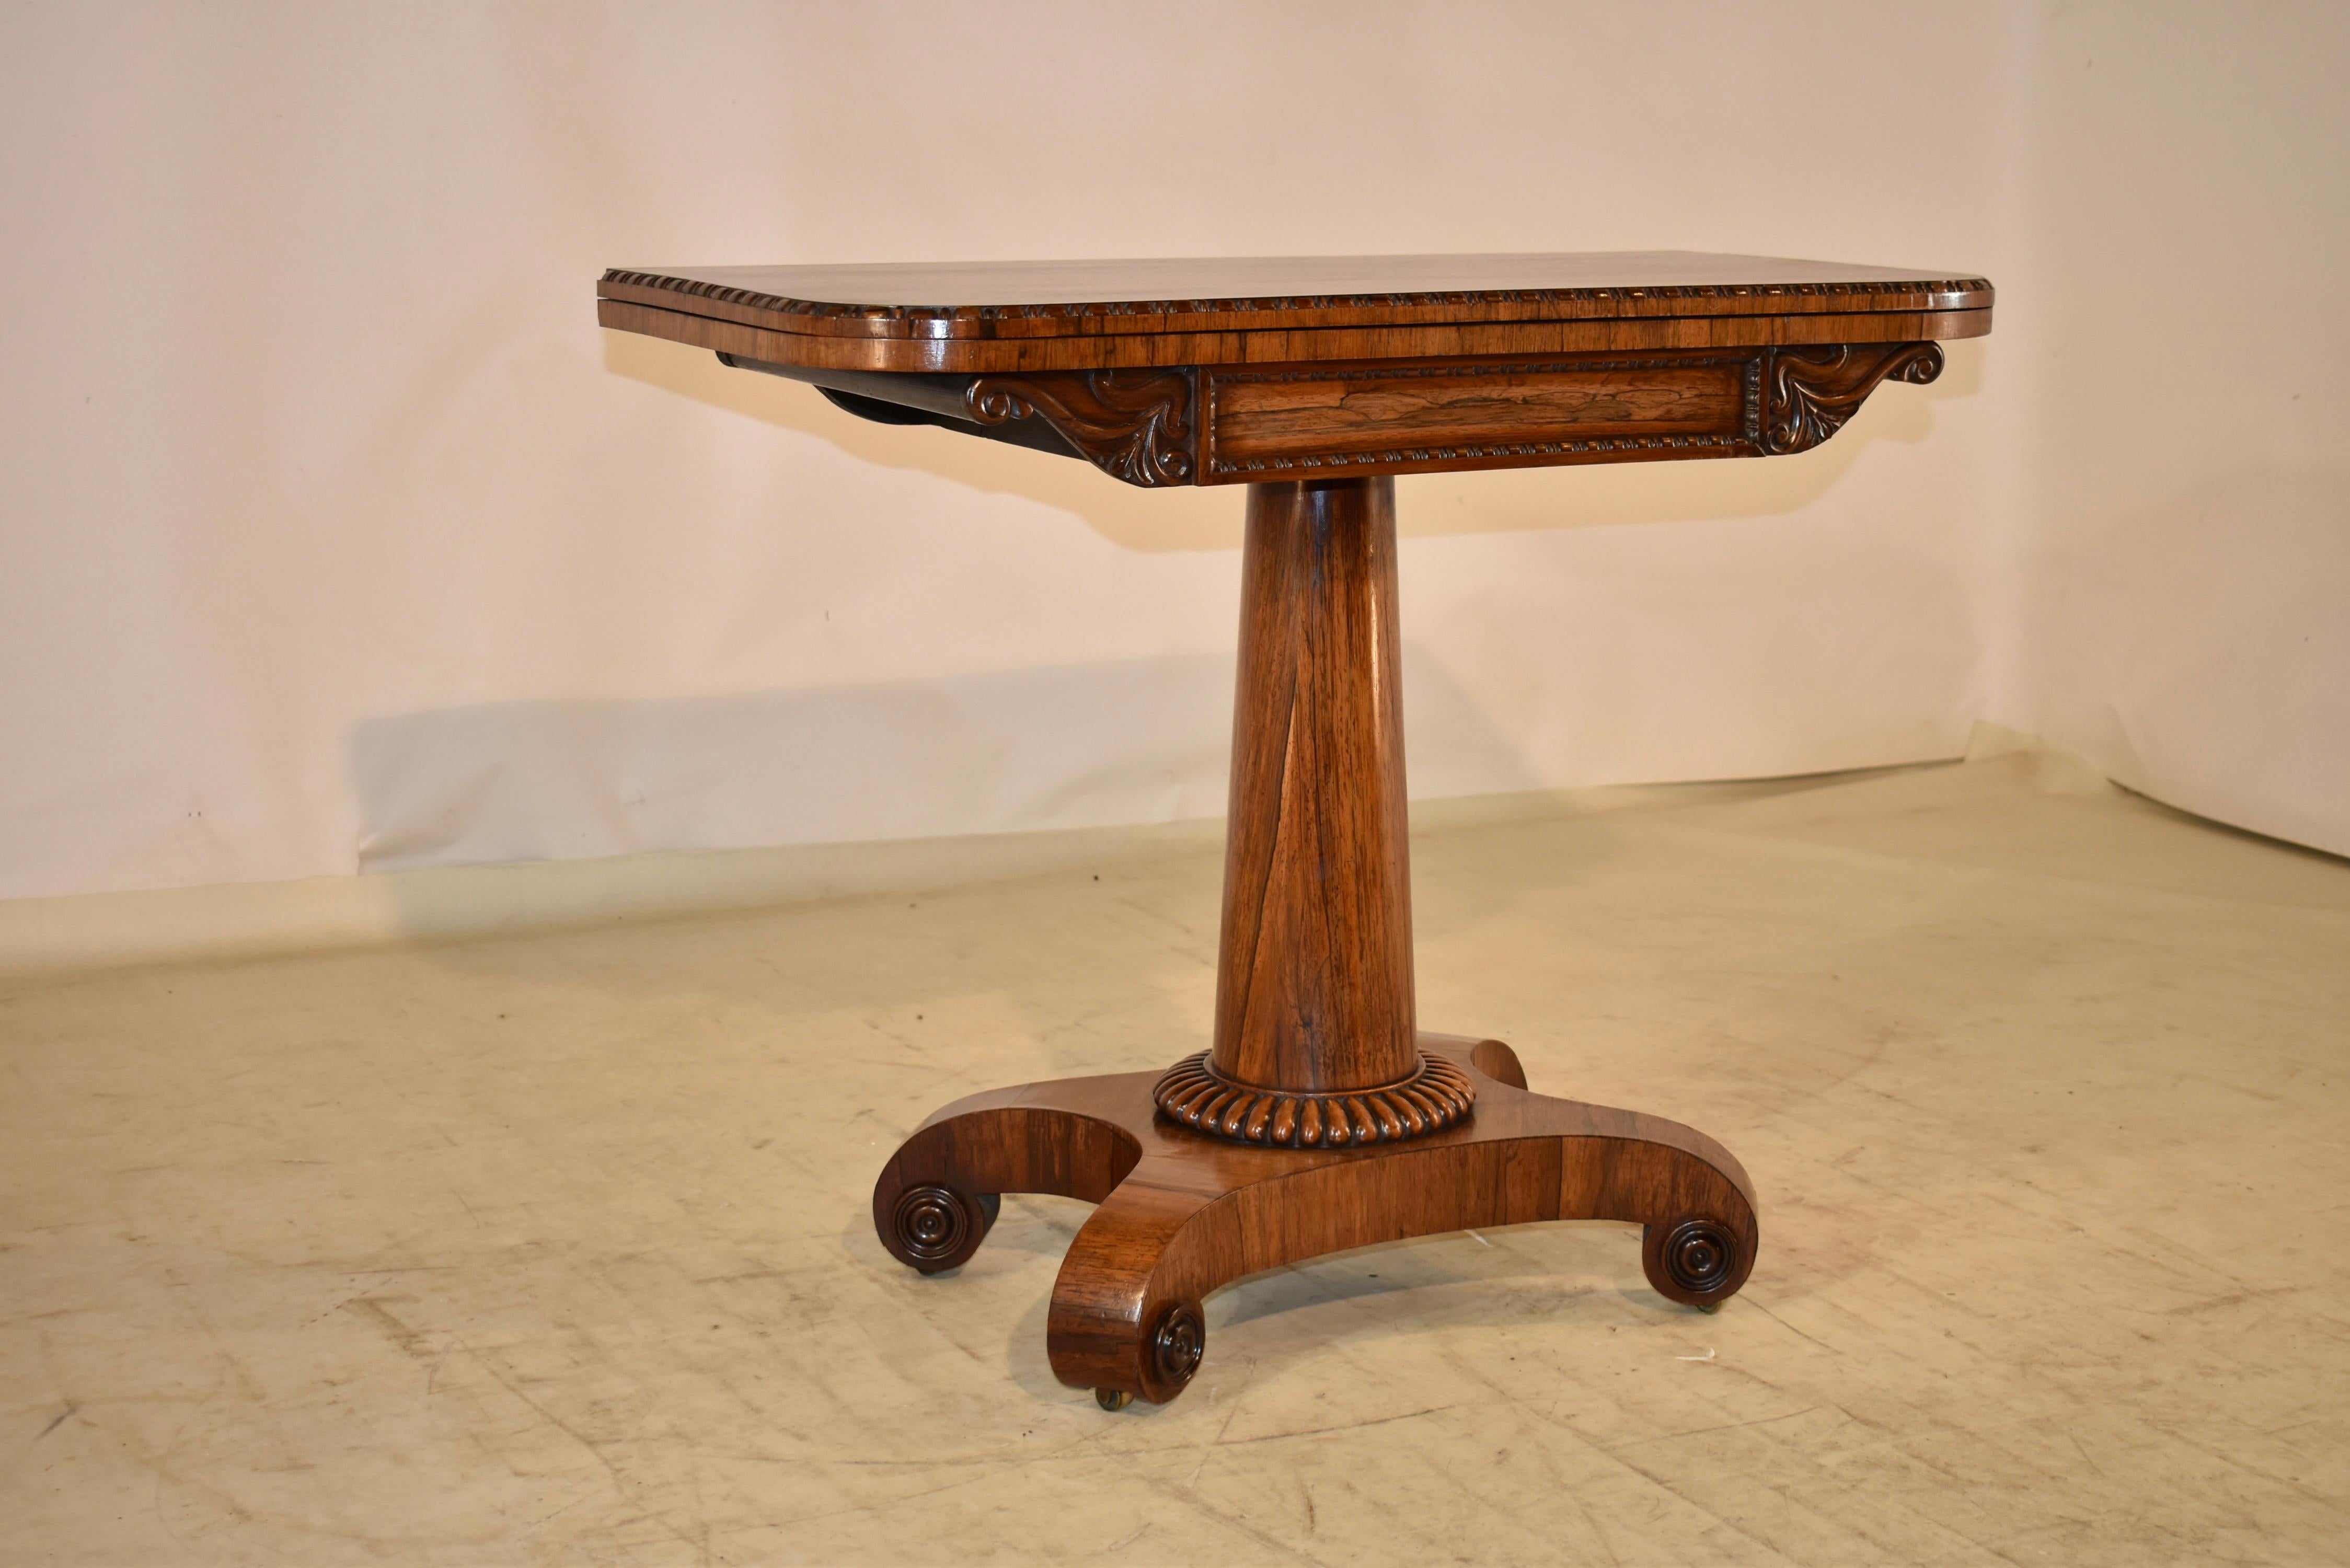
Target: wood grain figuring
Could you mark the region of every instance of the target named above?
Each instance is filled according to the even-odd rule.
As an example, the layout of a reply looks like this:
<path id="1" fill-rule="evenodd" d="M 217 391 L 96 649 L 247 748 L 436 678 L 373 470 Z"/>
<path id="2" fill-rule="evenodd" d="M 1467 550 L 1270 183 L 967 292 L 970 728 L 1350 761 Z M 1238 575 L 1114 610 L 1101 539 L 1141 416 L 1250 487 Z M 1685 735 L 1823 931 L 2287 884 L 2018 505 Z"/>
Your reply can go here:
<path id="1" fill-rule="evenodd" d="M 1383 478 L 1253 485 L 1242 558 L 1243 594 L 1212 1067 L 1227 1082 L 1263 1089 L 1330 1095 L 1401 1083 L 1417 1074 L 1392 481 Z"/>
<path id="2" fill-rule="evenodd" d="M 1746 362 L 1716 358 L 1523 365 L 1511 363 L 1222 374 L 1211 380 L 1217 398 L 1215 433 L 1218 457 L 1244 460 L 1318 449 L 1369 451 L 1386 447 L 1505 443 L 1534 431 L 1599 435 L 1736 433 L 1743 412 Z"/>
<path id="3" fill-rule="evenodd" d="M 1051 1192 L 1099 1204 L 1066 1252 L 1047 1311 L 1047 1355 L 1057 1378 L 1073 1386 L 1170 1401 L 1191 1380 L 1206 1345 L 1200 1303 L 1217 1288 L 1252 1274 L 1333 1251 L 1443 1231 L 1559 1220 L 1605 1219 L 1643 1225 L 1642 1270 L 1658 1293 L 1683 1304 L 1711 1307 L 1738 1291 L 1750 1273 L 1760 1238 L 1751 1185 L 1741 1165 L 1710 1137 L 1662 1118 L 1528 1094 L 1515 1054 L 1501 1043 L 1424 1033 L 1416 1048 L 1463 1074 L 1478 1091 L 1474 1118 L 1423 1138 L 1349 1149 L 1276 1149 L 1201 1136 L 1156 1115 L 1149 1073 L 1068 1080 L 981 1094 L 943 1108 L 907 1140 L 877 1180 L 872 1208 L 882 1243 L 909 1265 L 934 1273 L 967 1260 L 983 1239 L 992 1201 L 1003 1192 Z M 903 1230 L 904 1194 L 946 1194 L 960 1216 L 959 1248 L 951 1257 L 928 1255 Z"/>
<path id="4" fill-rule="evenodd" d="M 1728 354 L 1573 358 L 1546 360 L 1447 360 L 1204 372 L 1206 450 L 1202 483 L 1252 481 L 1293 472 L 1396 472 L 1624 460 L 1648 456 L 1760 455 L 1765 349 Z"/>

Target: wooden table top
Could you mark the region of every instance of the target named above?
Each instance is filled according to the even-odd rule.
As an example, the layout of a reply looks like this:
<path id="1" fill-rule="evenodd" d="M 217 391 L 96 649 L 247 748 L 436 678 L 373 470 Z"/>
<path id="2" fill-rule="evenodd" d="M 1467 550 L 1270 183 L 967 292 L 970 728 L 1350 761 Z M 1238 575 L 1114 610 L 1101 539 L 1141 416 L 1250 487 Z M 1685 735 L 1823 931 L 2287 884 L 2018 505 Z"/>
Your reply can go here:
<path id="1" fill-rule="evenodd" d="M 599 316 L 605 324 L 779 365 L 860 371 L 983 372 L 1944 339 L 1988 333 L 1993 289 L 1986 280 L 1962 273 L 1687 252 L 1536 254 L 615 268 L 598 283 Z"/>
<path id="2" fill-rule="evenodd" d="M 1882 381 L 1930 382 L 1943 363 L 1939 341 L 1988 334 L 1994 295 L 1986 279 L 1920 270 L 1685 252 L 612 270 L 598 286 L 601 324 L 714 350 L 729 364 L 814 383 L 843 409 L 889 423 L 928 423 L 1080 457 L 1135 485 L 1241 483 L 1549 464 L 1782 454 L 1807 450 L 1831 436 Z"/>

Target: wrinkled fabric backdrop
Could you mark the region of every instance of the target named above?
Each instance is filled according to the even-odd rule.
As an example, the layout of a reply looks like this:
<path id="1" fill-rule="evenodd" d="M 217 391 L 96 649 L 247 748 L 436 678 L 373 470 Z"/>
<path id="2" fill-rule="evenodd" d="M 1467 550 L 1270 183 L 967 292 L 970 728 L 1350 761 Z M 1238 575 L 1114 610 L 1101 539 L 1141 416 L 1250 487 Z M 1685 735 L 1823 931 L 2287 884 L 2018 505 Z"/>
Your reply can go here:
<path id="1" fill-rule="evenodd" d="M 1981 719 L 2035 734 L 2157 798 L 2257 831 L 2350 853 L 2350 496 L 2343 308 L 2350 13 L 2338 6 L 1722 5 L 1658 11 L 1613 5 L 33 5 L 0 20 L 0 179 L 10 337 L 0 389 L 0 898 L 286 877 L 403 867 L 1212 816 L 1222 810 L 1241 492 L 1138 493 L 1065 459 L 848 419 L 803 387 L 724 370 L 707 354 L 598 329 L 591 285 L 607 265 L 1687 247 L 1834 258 L 1991 275 L 2001 291 L 1995 336 L 1955 346 L 1938 385 L 1885 390 L 1828 446 L 1804 457 L 1401 480 L 1409 765 L 1419 795 L 1813 772 L 1956 755 Z"/>

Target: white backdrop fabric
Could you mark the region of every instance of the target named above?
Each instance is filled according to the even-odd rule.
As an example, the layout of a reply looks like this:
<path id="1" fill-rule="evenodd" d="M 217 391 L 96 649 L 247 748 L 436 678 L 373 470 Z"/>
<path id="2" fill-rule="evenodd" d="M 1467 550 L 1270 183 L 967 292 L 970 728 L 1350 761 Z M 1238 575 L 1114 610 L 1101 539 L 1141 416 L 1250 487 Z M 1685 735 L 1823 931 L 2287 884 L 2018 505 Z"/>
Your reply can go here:
<path id="1" fill-rule="evenodd" d="M 605 265 L 1689 247 L 1982 272 L 2001 287 L 1996 336 L 1953 348 L 1939 383 L 1883 392 L 1826 448 L 1799 458 L 1406 479 L 1400 485 L 1409 774 L 1419 795 L 1810 772 L 1954 755 L 1979 718 L 2033 732 L 2158 798 L 2252 829 L 2350 853 L 2350 501 L 2342 310 L 2350 14 L 2338 7 L 1992 6 L 1961 26 L 1939 7 L 1549 5 L 1195 5 L 1184 21 L 1088 4 L 920 5 L 47 5 L 0 22 L 0 187 L 13 329 L 0 399 L 0 898 L 516 859 L 1066 826 L 1214 815 L 1222 809 L 1241 493 L 1133 491 L 1066 459 L 850 420 L 806 389 L 594 326 L 591 283 Z"/>

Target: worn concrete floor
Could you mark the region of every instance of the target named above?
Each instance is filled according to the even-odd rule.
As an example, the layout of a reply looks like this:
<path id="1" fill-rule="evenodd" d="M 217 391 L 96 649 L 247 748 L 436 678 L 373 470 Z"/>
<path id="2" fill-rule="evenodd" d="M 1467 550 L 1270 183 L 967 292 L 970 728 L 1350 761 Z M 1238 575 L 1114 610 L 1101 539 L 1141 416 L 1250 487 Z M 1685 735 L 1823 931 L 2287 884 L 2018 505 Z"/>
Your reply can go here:
<path id="1" fill-rule="evenodd" d="M 15 1563 L 2333 1563 L 2350 1554 L 2350 866 L 2199 825 L 2123 794 L 2053 791 L 2032 758 L 1818 783 L 1648 794 L 1625 808 L 1451 829 L 1416 842 L 1422 1022 L 1514 1041 L 1536 1087 L 1663 1112 L 1711 1130 L 1743 1158 L 1761 1193 L 1764 1251 L 1746 1292 L 1711 1317 L 1670 1306 L 1645 1288 L 1629 1230 L 1597 1224 L 1431 1238 L 1282 1270 L 1211 1298 L 1208 1363 L 1175 1405 L 1108 1415 L 1049 1375 L 1041 1328 L 1058 1256 L 1087 1210 L 1069 1200 L 1012 1198 L 983 1252 L 957 1276 L 921 1280 L 889 1261 L 868 1231 L 868 1186 L 892 1141 L 938 1102 L 997 1082 L 1160 1064 L 1197 1046 L 1209 1019 L 1218 861 L 1203 855 L 946 891 L 533 939 L 10 982 L 0 1003 L 0 1561 Z"/>

